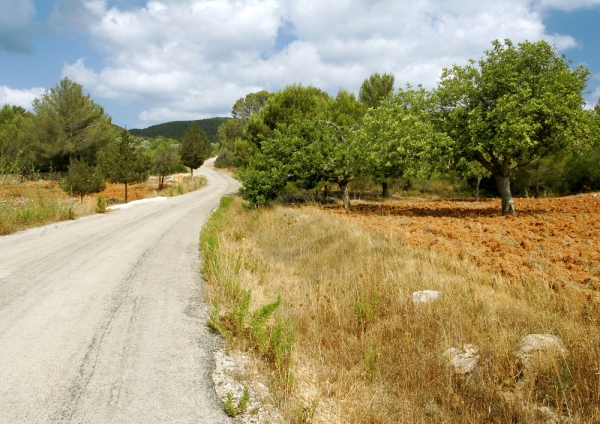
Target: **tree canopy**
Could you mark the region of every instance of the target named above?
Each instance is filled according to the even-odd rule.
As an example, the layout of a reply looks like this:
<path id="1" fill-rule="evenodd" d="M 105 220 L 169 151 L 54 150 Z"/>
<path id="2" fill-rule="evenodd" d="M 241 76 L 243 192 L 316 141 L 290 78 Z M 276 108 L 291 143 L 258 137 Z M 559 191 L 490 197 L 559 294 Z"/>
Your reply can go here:
<path id="1" fill-rule="evenodd" d="M 127 204 L 128 196 L 128 184 L 142 182 L 147 179 L 150 168 L 150 162 L 141 150 L 135 148 L 130 142 L 130 137 L 127 131 L 123 130 L 119 138 L 115 141 L 109 144 L 100 152 L 99 165 L 103 173 L 110 182 L 124 184 L 125 196 L 125 201 Z"/>
<path id="2" fill-rule="evenodd" d="M 233 118 L 236 119 L 248 120 L 249 117 L 260 112 L 261 109 L 265 106 L 270 95 L 270 93 L 264 90 L 254 93 L 249 93 L 244 97 L 237 100 L 234 105 L 231 113 Z"/>
<path id="3" fill-rule="evenodd" d="M 102 107 L 91 100 L 89 94 L 84 94 L 81 85 L 64 77 L 58 85 L 44 93 L 41 98 L 33 100 L 33 109 L 36 115 L 35 126 L 41 151 L 54 169 L 64 170 L 77 158 L 88 155 L 88 161 L 92 162 L 98 149 L 107 143 L 113 136 L 110 117 L 105 113 Z"/>
<path id="4" fill-rule="evenodd" d="M 179 153 L 184 165 L 190 168 L 191 175 L 193 180 L 193 171 L 204 163 L 205 160 L 209 158 L 212 152 L 211 144 L 205 132 L 195 124 L 192 124 L 184 134 L 179 149 Z"/>
<path id="5" fill-rule="evenodd" d="M 589 72 L 583 65 L 572 69 L 563 56 L 559 56 L 553 47 L 544 41 L 519 43 L 516 47 L 509 39 L 504 42 L 494 41 L 493 46 L 477 64 L 472 60 L 467 66 L 455 66 L 443 70 L 437 91 L 440 100 L 438 122 L 454 142 L 449 152 L 455 159 L 462 158 L 477 161 L 495 177 L 503 201 L 502 214 L 513 214 L 514 210 L 509 178 L 512 171 L 529 165 L 552 153 L 575 146 L 583 139 L 584 125 L 583 100 L 582 95 Z"/>
<path id="6" fill-rule="evenodd" d="M 365 79 L 361 86 L 359 93 L 359 100 L 365 104 L 369 108 L 378 108 L 382 101 L 386 100 L 393 94 L 395 78 L 393 74 L 387 73 L 382 74 L 374 73 L 367 79 Z"/>

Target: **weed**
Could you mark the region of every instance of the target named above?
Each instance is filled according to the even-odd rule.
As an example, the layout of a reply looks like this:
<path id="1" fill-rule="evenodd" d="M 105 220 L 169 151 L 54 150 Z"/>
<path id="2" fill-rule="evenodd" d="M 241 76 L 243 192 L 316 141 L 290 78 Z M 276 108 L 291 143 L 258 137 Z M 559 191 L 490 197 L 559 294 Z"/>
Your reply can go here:
<path id="1" fill-rule="evenodd" d="M 310 424 L 315 417 L 317 408 L 319 403 L 317 399 L 314 399 L 311 403 L 307 405 L 302 403 L 294 410 L 293 419 L 293 423 L 298 424 Z"/>
<path id="2" fill-rule="evenodd" d="M 96 201 L 96 206 L 95 211 L 98 213 L 105 213 L 106 211 L 106 205 L 107 207 L 105 200 L 101 197 L 103 196 L 97 196 Z"/>
<path id="3" fill-rule="evenodd" d="M 364 373 L 367 380 L 371 382 L 377 379 L 379 375 L 379 352 L 375 349 L 367 348 L 365 352 L 365 368 Z"/>
<path id="4" fill-rule="evenodd" d="M 376 317 L 378 305 L 379 297 L 377 292 L 374 292 L 372 295 L 370 300 L 362 296 L 360 298 L 355 304 L 354 308 L 357 318 L 357 323 L 359 331 L 364 331 L 366 327 L 367 323 L 374 321 Z"/>
<path id="5" fill-rule="evenodd" d="M 224 404 L 224 408 L 226 412 L 230 417 L 234 417 L 238 415 L 246 410 L 250 399 L 250 392 L 248 387 L 245 384 L 243 393 L 238 402 L 237 407 L 234 403 L 233 399 L 233 395 L 230 391 L 226 394 L 227 398 Z"/>

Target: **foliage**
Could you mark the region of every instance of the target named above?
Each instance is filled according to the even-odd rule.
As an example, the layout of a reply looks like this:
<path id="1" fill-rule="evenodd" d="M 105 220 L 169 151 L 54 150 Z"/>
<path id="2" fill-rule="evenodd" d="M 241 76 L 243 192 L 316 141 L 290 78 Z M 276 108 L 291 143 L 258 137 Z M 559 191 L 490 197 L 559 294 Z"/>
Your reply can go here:
<path id="1" fill-rule="evenodd" d="M 243 98 L 238 99 L 233 106 L 231 114 L 234 119 L 248 120 L 249 117 L 259 112 L 265 106 L 270 94 L 268 91 L 263 90 L 255 93 L 250 93 Z"/>
<path id="2" fill-rule="evenodd" d="M 186 130 L 187 130 L 194 124 L 201 128 L 207 135 L 211 143 L 218 143 L 217 133 L 218 127 L 231 118 L 224 117 L 216 117 L 211 118 L 191 121 L 174 121 L 156 125 L 154 125 L 144 129 L 132 129 L 128 131 L 133 135 L 153 138 L 156 137 L 161 136 L 174 139 L 181 141 Z"/>
<path id="3" fill-rule="evenodd" d="M 80 84 L 71 81 L 67 78 L 63 78 L 58 85 L 44 93 L 41 98 L 33 100 L 33 109 L 36 115 L 34 122 L 40 149 L 43 155 L 48 161 L 48 165 L 56 170 L 66 170 L 69 164 L 73 162 L 75 158 L 83 159 L 90 163 L 94 163 L 97 151 L 109 141 L 113 135 L 110 117 L 104 113 L 104 109 L 90 99 L 90 94 L 83 95 L 83 88 Z"/>
<path id="4" fill-rule="evenodd" d="M 363 127 L 360 132 L 360 136 L 363 141 L 365 158 L 365 172 L 371 175 L 375 182 L 383 183 L 383 196 L 388 198 L 387 185 L 391 180 L 401 177 L 417 177 L 421 178 L 431 173 L 436 165 L 442 165 L 440 158 L 443 152 L 443 148 L 449 144 L 449 140 L 445 134 L 435 128 L 430 119 L 430 112 L 433 107 L 433 96 L 420 86 L 416 90 L 408 85 L 405 90 L 400 89 L 397 94 L 382 103 L 380 107 L 374 109 L 370 109 L 365 117 Z"/>
<path id="5" fill-rule="evenodd" d="M 243 136 L 244 131 L 246 127 L 246 121 L 241 119 L 231 119 L 220 125 L 217 131 L 217 134 L 219 142 L 219 149 L 218 156 L 215 162 L 215 166 L 217 167 L 240 166 L 240 161 L 236 154 L 236 142 L 240 140 Z"/>
<path id="6" fill-rule="evenodd" d="M 345 206 L 350 207 L 347 185 L 361 170 L 360 139 L 356 137 L 356 132 L 364 110 L 353 94 L 341 89 L 335 100 L 321 95 L 319 91 L 293 86 L 288 88 L 284 98 L 294 100 L 305 109 L 310 105 L 314 109 L 296 111 L 296 118 L 292 119 L 293 113 L 287 116 L 289 123 L 281 122 L 260 145 L 260 149 L 254 158 L 254 165 L 247 171 L 240 175 L 244 186 L 239 190 L 251 206 L 267 205 L 283 189 L 288 181 L 303 180 L 313 186 L 321 181 L 337 183 L 342 191 Z M 274 93 L 264 110 L 269 108 L 272 99 L 279 99 L 280 93 Z M 298 99 L 293 98 L 294 93 L 298 95 Z"/>
<path id="7" fill-rule="evenodd" d="M 209 158 L 212 152 L 210 143 L 204 131 L 193 123 L 184 134 L 179 149 L 179 153 L 181 157 L 182 161 L 185 166 L 189 167 L 193 178 L 193 170 L 201 166 L 205 160 Z"/>
<path id="8" fill-rule="evenodd" d="M 72 195 L 76 195 L 80 197 L 81 203 L 83 203 L 83 197 L 104 190 L 105 186 L 102 176 L 95 167 L 92 166 L 81 160 L 76 159 L 70 166 L 68 173 L 62 184 L 63 190 Z"/>
<path id="9" fill-rule="evenodd" d="M 367 79 L 365 79 L 361 86 L 359 93 L 359 100 L 369 108 L 378 108 L 382 102 L 390 97 L 393 93 L 395 78 L 393 74 L 383 73 L 385 74 L 374 73 Z"/>
<path id="10" fill-rule="evenodd" d="M 234 417 L 238 415 L 246 410 L 250 399 L 250 392 L 248 387 L 245 384 L 243 393 L 238 402 L 238 405 L 236 406 L 233 401 L 233 394 L 229 392 L 226 394 L 227 398 L 224 404 L 224 408 L 229 417 Z"/>
<path id="11" fill-rule="evenodd" d="M 180 159 L 177 149 L 174 147 L 169 145 L 161 144 L 155 149 L 152 160 L 152 168 L 153 172 L 157 173 L 159 178 L 159 189 L 163 188 L 165 176 L 170 174 L 176 170 L 179 163 Z"/>
<path id="12" fill-rule="evenodd" d="M 110 182 L 124 184 L 125 192 L 125 202 L 127 202 L 127 190 L 128 184 L 141 182 L 145 181 L 148 177 L 149 170 L 151 165 L 149 160 L 141 151 L 130 144 L 129 133 L 124 129 L 120 136 L 115 142 L 111 143 L 104 149 L 100 152 L 99 165 L 104 175 L 108 178 Z"/>
<path id="13" fill-rule="evenodd" d="M 23 168 L 32 166 L 35 158 L 34 150 L 31 145 L 31 135 L 32 131 L 33 115 L 20 106 L 10 106 L 6 103 L 0 111 L 0 173 L 10 172 L 14 173 L 19 171 Z"/>
<path id="14" fill-rule="evenodd" d="M 494 40 L 492 50 L 487 51 L 476 67 L 474 60 L 465 66 L 456 66 L 443 70 L 437 91 L 440 99 L 440 112 L 437 121 L 454 141 L 449 152 L 452 157 L 477 161 L 495 177 L 503 200 L 503 214 L 515 213 L 508 179 L 514 170 L 525 167 L 552 153 L 576 146 L 585 140 L 585 115 L 582 111 L 583 101 L 582 95 L 589 72 L 583 65 L 572 70 L 563 56 L 557 55 L 554 48 L 544 41 L 532 43 L 524 42 L 514 46 L 510 40 L 505 40 L 504 44 Z"/>

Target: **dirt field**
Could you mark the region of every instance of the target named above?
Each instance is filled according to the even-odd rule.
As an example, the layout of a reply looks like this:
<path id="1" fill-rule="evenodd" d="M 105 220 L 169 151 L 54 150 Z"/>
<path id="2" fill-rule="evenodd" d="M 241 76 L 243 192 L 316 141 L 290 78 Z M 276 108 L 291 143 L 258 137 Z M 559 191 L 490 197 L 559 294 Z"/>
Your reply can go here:
<path id="1" fill-rule="evenodd" d="M 355 204 L 349 214 L 339 207 L 329 207 L 331 211 L 352 220 L 357 220 L 367 226 L 387 232 L 398 233 L 411 246 L 438 250 L 472 261 L 483 269 L 500 273 L 514 280 L 528 281 L 532 278 L 545 281 L 553 288 L 569 287 L 577 289 L 588 298 L 600 282 L 600 196 L 592 194 L 562 198 L 542 199 L 515 199 L 517 216 L 501 216 L 500 199 L 485 199 L 478 202 L 470 201 L 439 201 L 417 200 L 372 204 Z"/>

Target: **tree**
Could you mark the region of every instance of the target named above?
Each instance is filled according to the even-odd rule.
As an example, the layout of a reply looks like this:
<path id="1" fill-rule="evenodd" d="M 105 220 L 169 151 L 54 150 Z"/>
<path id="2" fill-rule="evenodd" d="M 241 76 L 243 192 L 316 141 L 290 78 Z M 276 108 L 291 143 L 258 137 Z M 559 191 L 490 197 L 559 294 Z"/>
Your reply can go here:
<path id="1" fill-rule="evenodd" d="M 337 183 L 341 190 L 344 207 L 348 209 L 351 207 L 348 190 L 348 185 L 361 170 L 361 151 L 356 133 L 363 113 L 363 107 L 359 104 L 354 95 L 341 89 L 334 101 L 330 97 L 327 102 L 314 102 L 315 110 L 311 110 L 287 124 L 281 123 L 272 131 L 271 136 L 263 140 L 252 167 L 242 174 L 243 185 L 240 191 L 245 199 L 249 201 L 251 206 L 265 205 L 276 197 L 288 181 L 306 180 L 315 183 L 321 181 Z"/>
<path id="2" fill-rule="evenodd" d="M 440 165 L 440 158 L 443 148 L 449 141 L 446 135 L 435 128 L 429 117 L 430 111 L 434 103 L 432 95 L 420 86 L 416 90 L 407 85 L 406 90 L 400 89 L 397 94 L 381 103 L 380 107 L 368 110 L 360 135 L 364 141 L 365 165 L 365 171 L 373 177 L 374 181 L 382 184 L 382 197 L 389 197 L 388 184 L 391 179 L 407 176 L 423 177 L 432 172 L 435 165 Z"/>
<path id="3" fill-rule="evenodd" d="M 102 177 L 95 167 L 92 166 L 81 160 L 76 159 L 70 166 L 68 173 L 62 184 L 63 189 L 71 195 L 75 195 L 80 196 L 81 203 L 83 203 L 83 197 L 104 190 L 105 185 Z"/>
<path id="4" fill-rule="evenodd" d="M 257 92 L 248 94 L 243 98 L 238 99 L 233 106 L 231 114 L 234 119 L 248 120 L 249 117 L 260 112 L 261 109 L 265 106 L 270 95 L 270 93 L 264 90 Z"/>
<path id="5" fill-rule="evenodd" d="M 242 138 L 247 122 L 241 119 L 231 119 L 218 126 L 217 135 L 219 142 L 219 151 L 218 156 L 215 162 L 215 167 L 240 166 L 240 161 L 236 153 L 236 142 Z"/>
<path id="6" fill-rule="evenodd" d="M 158 174 L 159 182 L 159 190 L 163 188 L 165 175 L 170 175 L 177 166 L 180 159 L 176 148 L 166 144 L 160 144 L 154 151 L 152 162 L 152 168 L 154 172 Z"/>
<path id="7" fill-rule="evenodd" d="M 12 106 L 5 104 L 0 111 L 0 173 L 6 172 L 17 172 L 26 167 L 33 165 L 35 158 L 35 153 L 31 141 L 31 136 L 33 115 L 20 106 Z"/>
<path id="8" fill-rule="evenodd" d="M 395 78 L 393 74 L 383 73 L 385 74 L 374 73 L 369 78 L 364 80 L 359 92 L 359 100 L 366 105 L 367 108 L 378 108 L 381 102 L 390 97 L 393 93 Z"/>
<path id="9" fill-rule="evenodd" d="M 110 117 L 104 113 L 103 108 L 92 101 L 89 94 L 84 95 L 82 86 L 64 77 L 57 86 L 45 92 L 40 99 L 33 100 L 33 109 L 36 115 L 35 120 L 35 125 L 42 152 L 55 169 L 65 169 L 77 158 L 88 156 L 88 161 L 93 162 L 98 149 L 109 141 L 113 135 Z"/>
<path id="10" fill-rule="evenodd" d="M 179 152 L 184 165 L 190 168 L 192 180 L 194 179 L 193 173 L 194 169 L 198 168 L 203 164 L 205 160 L 209 158 L 212 152 L 211 145 L 205 132 L 193 123 L 184 134 L 180 145 Z"/>
<path id="11" fill-rule="evenodd" d="M 438 122 L 454 142 L 448 153 L 456 160 L 460 158 L 477 161 L 494 176 L 502 199 L 502 214 L 511 214 L 515 212 L 509 180 L 512 171 L 529 165 L 552 153 L 576 146 L 584 137 L 586 119 L 582 108 L 584 104 L 582 95 L 589 72 L 583 65 L 574 69 L 545 41 L 520 43 L 516 47 L 507 39 L 503 44 L 496 40 L 476 67 L 474 60 L 465 66 L 456 66 L 443 70 L 437 91 L 440 99 Z"/>
<path id="12" fill-rule="evenodd" d="M 130 144 L 129 134 L 127 130 L 123 130 L 118 140 L 108 145 L 101 151 L 99 160 L 102 172 L 108 178 L 110 182 L 124 184 L 125 196 L 125 204 L 128 200 L 128 184 L 142 182 L 147 180 L 150 167 L 150 163 L 147 157 L 144 156 L 142 151 L 137 149 Z"/>

